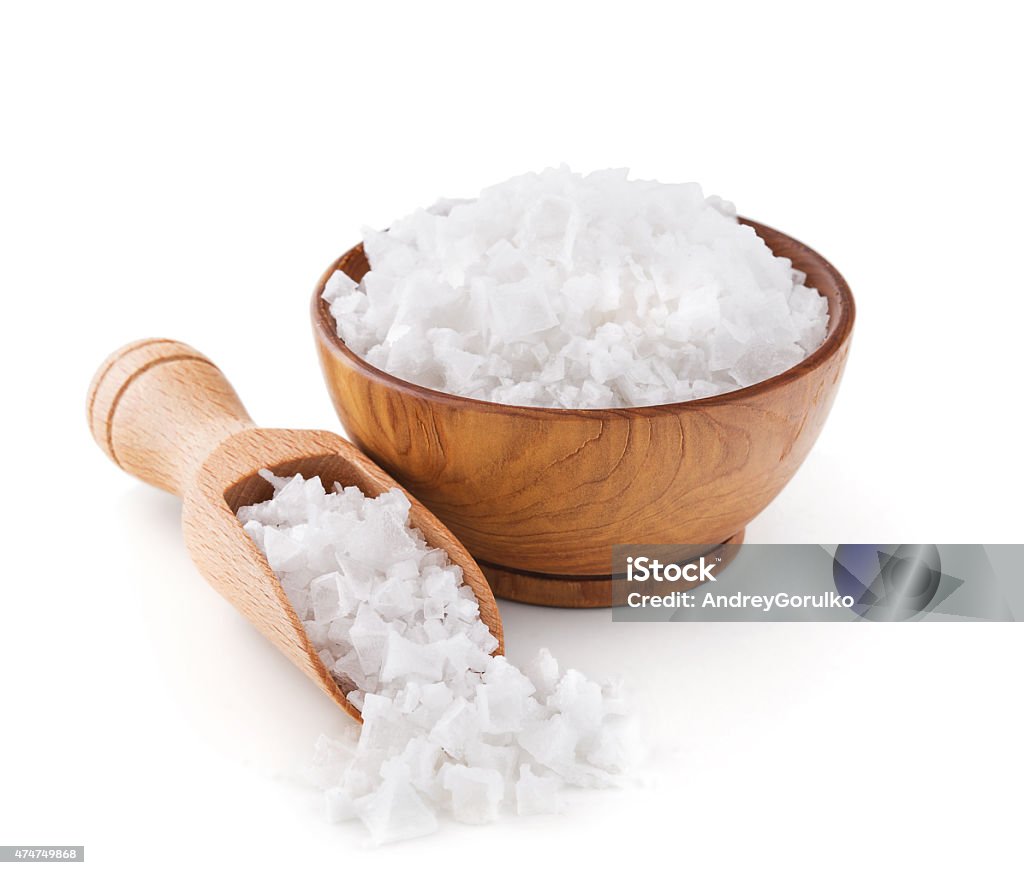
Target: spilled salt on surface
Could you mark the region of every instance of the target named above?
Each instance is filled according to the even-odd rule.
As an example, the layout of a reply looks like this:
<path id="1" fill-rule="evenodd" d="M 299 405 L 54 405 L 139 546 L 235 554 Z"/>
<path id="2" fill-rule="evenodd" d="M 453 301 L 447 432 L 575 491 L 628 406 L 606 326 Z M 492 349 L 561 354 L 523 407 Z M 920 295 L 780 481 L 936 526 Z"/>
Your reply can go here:
<path id="1" fill-rule="evenodd" d="M 359 818 L 376 844 L 406 839 L 436 831 L 440 814 L 471 825 L 493 821 L 504 811 L 526 815 L 558 812 L 564 786 L 602 787 L 617 784 L 636 752 L 635 738 L 618 687 L 595 683 L 573 669 L 563 671 L 546 649 L 521 670 L 494 652 L 498 643 L 480 617 L 476 596 L 443 550 L 432 548 L 409 520 L 410 501 L 397 488 L 371 499 L 352 486 L 326 491 L 319 478 L 279 478 L 264 470 L 263 475 L 275 488 L 272 499 L 237 511 L 245 530 L 266 556 L 321 659 L 362 714 L 364 724 L 345 739 L 319 738 L 314 756 L 314 779 L 324 790 L 328 818 L 337 821 Z"/>

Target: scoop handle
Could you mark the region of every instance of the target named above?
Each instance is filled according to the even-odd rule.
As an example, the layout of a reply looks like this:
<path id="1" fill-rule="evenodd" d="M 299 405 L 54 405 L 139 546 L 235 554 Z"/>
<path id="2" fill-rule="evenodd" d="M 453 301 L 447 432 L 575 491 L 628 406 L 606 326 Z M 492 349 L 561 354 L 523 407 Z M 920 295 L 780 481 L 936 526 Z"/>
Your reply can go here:
<path id="1" fill-rule="evenodd" d="M 128 344 L 110 355 L 98 370 L 90 385 L 87 412 L 90 428 L 96 442 L 119 467 L 149 483 L 174 494 L 183 495 L 208 455 L 228 436 L 253 427 L 253 423 L 226 376 L 207 358 L 187 344 L 165 339 L 147 339 Z"/>

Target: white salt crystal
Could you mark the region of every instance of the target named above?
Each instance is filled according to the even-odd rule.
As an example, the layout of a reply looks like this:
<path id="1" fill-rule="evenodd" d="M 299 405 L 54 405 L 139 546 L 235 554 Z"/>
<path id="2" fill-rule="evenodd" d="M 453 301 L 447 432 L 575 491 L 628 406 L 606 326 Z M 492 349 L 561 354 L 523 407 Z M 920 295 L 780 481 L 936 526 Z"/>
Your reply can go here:
<path id="1" fill-rule="evenodd" d="M 310 621 L 303 621 L 303 626 L 311 644 L 319 651 L 326 648 L 330 641 L 328 635 L 330 623 L 326 622 Z M 330 658 L 328 662 L 334 661 Z M 328 655 L 331 655 L 328 649 Z"/>
<path id="2" fill-rule="evenodd" d="M 481 618 L 474 593 L 442 549 L 431 548 L 409 522 L 409 500 L 397 489 L 370 500 L 352 486 L 327 493 L 318 479 L 280 478 L 264 473 L 275 489 L 274 499 L 238 511 L 248 533 L 267 556 L 318 655 L 363 717 L 362 727 L 339 741 L 322 736 L 316 744 L 310 779 L 324 790 L 328 820 L 361 819 L 376 843 L 412 838 L 437 829 L 437 812 L 445 811 L 465 823 L 484 823 L 496 819 L 503 805 L 522 814 L 557 811 L 562 783 L 593 787 L 611 785 L 632 761 L 636 748 L 618 687 L 600 687 L 572 669 L 562 673 L 554 657 L 543 649 L 524 672 L 494 653 L 498 643 Z M 630 331 L 614 326 L 600 330 L 602 342 L 621 343 Z M 554 211 L 546 220 L 555 228 L 560 220 Z M 564 256 L 579 257 L 576 245 Z M 523 354 L 544 357 L 536 348 Z"/>
<path id="3" fill-rule="evenodd" d="M 439 642 L 448 640 L 450 631 L 440 619 L 434 618 L 425 618 L 423 622 L 423 631 L 428 642 Z"/>
<path id="4" fill-rule="evenodd" d="M 519 742 L 523 749 L 533 756 L 537 762 L 557 771 L 565 769 L 575 761 L 575 749 L 579 734 L 564 715 L 557 713 L 544 720 L 538 721 L 530 725 L 519 734 Z"/>
<path id="5" fill-rule="evenodd" d="M 354 567 L 355 563 L 350 557 L 334 557 L 337 566 L 348 569 L 343 572 L 336 572 L 339 597 L 339 609 L 343 616 L 353 616 L 360 605 L 369 600 L 372 592 L 372 573 L 367 570 L 361 570 Z"/>
<path id="6" fill-rule="evenodd" d="M 748 385 L 762 381 L 781 373 L 796 364 L 804 358 L 804 352 L 796 342 L 780 346 L 774 346 L 767 344 L 756 344 L 748 346 L 730 370 L 730 374 L 742 385 Z"/>
<path id="7" fill-rule="evenodd" d="M 585 756 L 588 763 L 608 773 L 622 773 L 636 763 L 640 756 L 641 744 L 635 733 L 635 723 L 618 716 L 604 722 L 602 730 L 590 740 Z"/>
<path id="8" fill-rule="evenodd" d="M 350 293 L 356 289 L 356 284 L 348 277 L 343 273 L 339 271 L 335 271 L 328 280 L 325 286 L 325 291 L 330 290 L 331 295 L 340 296 Z"/>
<path id="9" fill-rule="evenodd" d="M 506 785 L 513 780 L 514 772 L 519 760 L 519 755 L 514 745 L 489 743 L 475 737 L 466 747 L 465 754 L 465 761 L 468 766 L 493 770 L 501 776 Z"/>
<path id="10" fill-rule="evenodd" d="M 313 614 L 317 623 L 329 623 L 338 618 L 341 613 L 338 581 L 340 577 L 336 572 L 315 578 L 310 585 L 310 592 Z"/>
<path id="11" fill-rule="evenodd" d="M 602 684 L 602 689 L 604 709 L 606 715 L 620 716 L 627 714 L 627 708 L 623 686 L 621 679 L 614 679 Z"/>
<path id="12" fill-rule="evenodd" d="M 534 685 L 502 656 L 490 659 L 483 677 L 484 683 L 476 689 L 477 711 L 484 729 L 491 733 L 515 732 L 521 729 L 528 714 L 528 703 L 532 702 L 531 696 L 535 690 Z"/>
<path id="13" fill-rule="evenodd" d="M 387 578 L 398 580 L 414 580 L 418 578 L 419 574 L 419 566 L 416 558 L 411 558 L 394 563 L 388 570 Z"/>
<path id="14" fill-rule="evenodd" d="M 558 682 L 555 692 L 547 698 L 547 705 L 565 715 L 570 724 L 580 730 L 599 725 L 603 716 L 603 696 L 601 688 L 597 683 L 590 681 L 578 671 L 570 668 Z"/>
<path id="15" fill-rule="evenodd" d="M 407 681 L 404 687 L 396 693 L 393 699 L 394 704 L 402 714 L 409 714 L 417 708 L 421 701 L 422 689 L 422 685 L 415 681 Z"/>
<path id="16" fill-rule="evenodd" d="M 366 693 L 361 709 L 363 724 L 357 747 L 359 754 L 376 750 L 386 750 L 398 740 L 404 745 L 409 738 L 401 738 L 402 728 L 405 722 L 391 697 L 372 693 Z"/>
<path id="17" fill-rule="evenodd" d="M 367 827 L 374 843 L 381 844 L 414 838 L 434 832 L 437 828 L 436 815 L 415 789 L 407 775 L 393 773 L 385 779 L 378 788 L 357 803 L 358 816 Z"/>
<path id="18" fill-rule="evenodd" d="M 300 567 L 304 561 L 304 551 L 301 543 L 274 528 L 267 528 L 263 534 L 263 542 L 268 561 L 277 574 L 294 570 Z"/>
<path id="19" fill-rule="evenodd" d="M 429 736 L 430 740 L 440 745 L 445 752 L 453 757 L 463 755 L 466 747 L 480 732 L 480 722 L 476 709 L 461 697 L 454 700 L 439 718 L 431 730 Z"/>
<path id="20" fill-rule="evenodd" d="M 488 627 L 481 621 L 479 620 L 471 624 L 466 634 L 469 639 L 476 647 L 478 651 L 488 654 L 494 651 L 498 646 L 498 641 L 491 633 Z"/>
<path id="21" fill-rule="evenodd" d="M 301 587 L 284 585 L 283 589 L 291 604 L 300 620 L 306 621 L 310 618 L 312 613 L 310 607 L 311 598 L 308 589 Z"/>
<path id="22" fill-rule="evenodd" d="M 487 823 L 497 819 L 501 802 L 504 795 L 504 782 L 500 773 L 494 769 L 473 767 L 449 763 L 442 767 L 441 773 L 443 787 L 451 793 L 453 817 L 460 822 L 474 825 Z"/>
<path id="23" fill-rule="evenodd" d="M 337 679 L 346 687 L 351 686 L 365 688 L 367 677 L 359 658 L 359 654 L 355 650 L 351 650 L 334 661 L 333 665 L 329 666 Z"/>
<path id="24" fill-rule="evenodd" d="M 332 786 L 325 789 L 324 798 L 326 819 L 331 823 L 338 823 L 353 819 L 358 815 L 355 803 L 348 791 L 340 786 Z"/>
<path id="25" fill-rule="evenodd" d="M 452 673 L 468 670 L 478 672 L 483 671 L 486 667 L 490 658 L 487 653 L 497 645 L 496 640 L 492 639 L 493 645 L 486 650 L 471 640 L 463 630 L 456 624 L 452 624 L 446 631 L 448 636 L 434 642 L 431 646 L 447 661 Z"/>
<path id="26" fill-rule="evenodd" d="M 424 793 L 433 795 L 438 775 L 443 759 L 443 752 L 440 746 L 422 737 L 413 737 L 409 741 L 405 749 L 398 759 L 407 768 L 410 780 L 414 787 Z"/>
<path id="27" fill-rule="evenodd" d="M 421 706 L 432 714 L 434 717 L 431 726 L 453 701 L 453 695 L 450 689 L 443 683 L 437 683 L 422 686 L 420 696 Z"/>
<path id="28" fill-rule="evenodd" d="M 516 813 L 521 816 L 559 813 L 561 809 L 560 791 L 565 783 L 555 775 L 534 775 L 529 765 L 523 764 L 520 769 L 519 777 L 515 785 Z"/>
<path id="29" fill-rule="evenodd" d="M 320 735 L 314 744 L 314 753 L 309 772 L 309 776 L 312 782 L 321 787 L 326 788 L 337 785 L 341 780 L 347 767 L 353 756 L 355 745 L 343 739 L 331 738 L 325 735 Z"/>
<path id="30" fill-rule="evenodd" d="M 705 198 L 697 184 L 671 185 L 629 179 L 626 170 L 580 176 L 564 167 L 520 176 L 484 190 L 475 200 L 418 211 L 391 224 L 386 232 L 364 231 L 364 242 L 371 269 L 358 285 L 337 271 L 323 289 L 341 337 L 354 352 L 401 378 L 456 394 L 515 405 L 584 408 L 634 406 L 688 400 L 731 391 L 775 375 L 810 354 L 825 339 L 828 303 L 785 258 L 776 257 L 750 227 L 739 224 L 733 205 L 715 196 Z"/>
<path id="31" fill-rule="evenodd" d="M 442 599 L 434 597 L 424 599 L 423 611 L 425 619 L 443 619 L 445 615 L 445 603 Z"/>
<path id="32" fill-rule="evenodd" d="M 380 676 L 381 680 L 386 682 L 414 676 L 430 681 L 438 681 L 442 679 L 445 660 L 445 654 L 434 645 L 415 644 L 391 629 L 387 637 L 385 654 Z"/>
<path id="33" fill-rule="evenodd" d="M 539 284 L 523 281 L 496 286 L 492 292 L 489 300 L 491 312 L 491 324 L 494 335 L 506 342 L 521 341 L 545 329 L 557 325 L 558 321 L 545 290 Z"/>
<path id="34" fill-rule="evenodd" d="M 553 694 L 561 675 L 557 661 L 547 648 L 542 648 L 525 669 L 525 674 L 531 681 L 540 695 L 545 698 Z"/>
<path id="35" fill-rule="evenodd" d="M 390 626 L 365 602 L 359 609 L 350 632 L 351 640 L 363 671 L 369 674 L 379 672 L 383 657 Z"/>
<path id="36" fill-rule="evenodd" d="M 375 587 L 371 597 L 370 603 L 373 608 L 384 620 L 400 620 L 409 610 L 410 606 L 415 607 L 418 601 L 413 582 L 406 579 L 388 579 L 382 584 Z"/>
<path id="37" fill-rule="evenodd" d="M 419 561 L 419 566 L 422 571 L 426 571 L 430 568 L 435 568 L 442 569 L 449 564 L 447 555 L 444 550 L 434 548 L 425 550 L 421 555 Z"/>
<path id="38" fill-rule="evenodd" d="M 346 652 L 351 645 L 351 639 L 350 632 L 355 620 L 351 617 L 343 616 L 334 620 L 328 625 L 327 634 L 327 641 L 336 648 L 343 648 Z"/>

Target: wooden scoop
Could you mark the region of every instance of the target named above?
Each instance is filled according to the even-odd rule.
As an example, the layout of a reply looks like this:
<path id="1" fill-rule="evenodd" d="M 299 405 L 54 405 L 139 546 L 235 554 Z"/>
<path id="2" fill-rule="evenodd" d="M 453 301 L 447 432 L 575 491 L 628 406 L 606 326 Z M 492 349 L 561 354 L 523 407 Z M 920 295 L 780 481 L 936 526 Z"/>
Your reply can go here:
<path id="1" fill-rule="evenodd" d="M 327 431 L 256 429 L 230 383 L 213 363 L 186 344 L 164 339 L 148 339 L 129 344 L 112 354 L 100 367 L 90 387 L 87 414 L 94 439 L 118 466 L 151 484 L 183 497 L 183 534 L 193 561 L 208 581 L 346 712 L 359 721 L 360 715 L 318 656 L 282 587 L 260 550 L 244 531 L 236 516 L 238 508 L 271 498 L 273 489 L 257 472 L 265 467 L 279 476 L 320 476 L 327 490 L 336 482 L 357 486 L 371 498 L 400 485 L 345 439 Z M 502 625 L 494 597 L 477 564 L 443 524 L 410 494 L 410 519 L 432 547 L 443 548 L 463 572 L 478 601 L 482 619 L 499 642 L 497 653 L 503 652 Z"/>

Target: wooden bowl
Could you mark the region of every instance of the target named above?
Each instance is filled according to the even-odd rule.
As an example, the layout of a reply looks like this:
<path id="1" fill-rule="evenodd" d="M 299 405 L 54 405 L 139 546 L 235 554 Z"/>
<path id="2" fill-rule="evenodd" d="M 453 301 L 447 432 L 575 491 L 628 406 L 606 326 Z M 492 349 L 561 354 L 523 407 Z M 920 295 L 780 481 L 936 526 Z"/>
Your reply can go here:
<path id="1" fill-rule="evenodd" d="M 464 398 L 411 384 L 371 366 L 341 342 L 321 290 L 337 268 L 358 282 L 369 269 L 361 244 L 332 263 L 316 287 L 312 309 L 315 337 L 324 374 L 337 413 L 352 441 L 436 513 L 477 559 L 497 596 L 542 604 L 579 607 L 611 604 L 611 547 L 616 544 L 734 544 L 741 541 L 744 527 L 779 493 L 808 454 L 831 408 L 848 354 L 855 312 L 851 291 L 837 270 L 814 250 L 774 229 L 744 219 L 777 255 L 787 257 L 829 301 L 830 319 L 824 344 L 798 365 L 762 383 L 715 397 L 649 407 L 578 410 L 520 407 Z"/>

